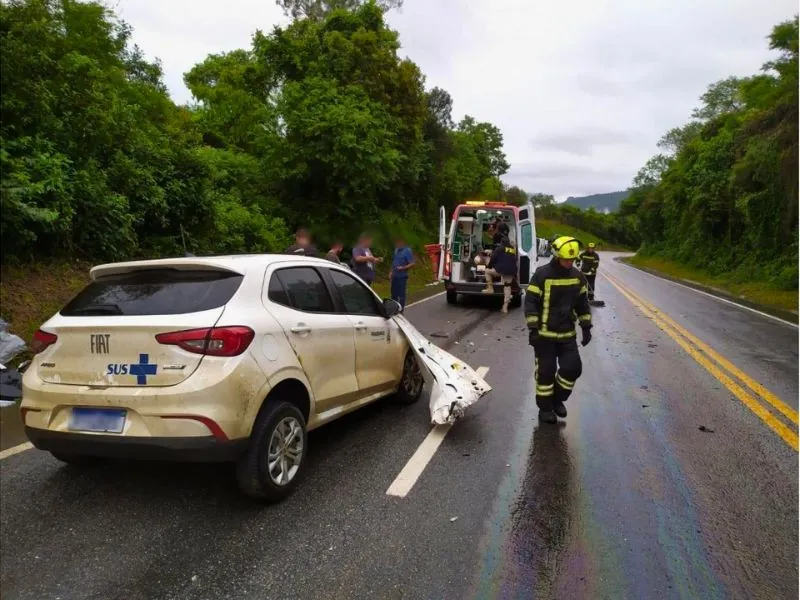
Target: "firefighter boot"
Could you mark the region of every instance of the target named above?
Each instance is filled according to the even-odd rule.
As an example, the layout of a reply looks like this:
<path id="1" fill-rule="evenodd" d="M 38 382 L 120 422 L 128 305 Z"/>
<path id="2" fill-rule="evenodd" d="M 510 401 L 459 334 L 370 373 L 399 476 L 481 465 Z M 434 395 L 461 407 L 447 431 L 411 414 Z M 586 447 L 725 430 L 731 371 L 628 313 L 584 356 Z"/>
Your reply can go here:
<path id="1" fill-rule="evenodd" d="M 540 410 L 538 416 L 539 420 L 544 423 L 553 424 L 557 423 L 557 419 L 556 414 L 552 411 L 546 411 Z"/>
<path id="2" fill-rule="evenodd" d="M 556 416 L 563 419 L 567 417 L 568 413 L 564 403 L 560 400 L 554 398 L 553 403 L 553 411 Z"/>

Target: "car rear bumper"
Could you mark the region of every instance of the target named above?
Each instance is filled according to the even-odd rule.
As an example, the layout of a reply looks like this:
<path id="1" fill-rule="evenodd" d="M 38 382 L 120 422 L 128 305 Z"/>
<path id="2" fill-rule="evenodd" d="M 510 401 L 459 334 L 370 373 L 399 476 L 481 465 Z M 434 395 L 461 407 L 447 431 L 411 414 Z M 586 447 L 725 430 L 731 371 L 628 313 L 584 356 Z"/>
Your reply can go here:
<path id="1" fill-rule="evenodd" d="M 122 459 L 167 460 L 198 462 L 223 462 L 235 460 L 247 447 L 248 439 L 221 440 L 212 436 L 194 437 L 139 437 L 54 431 L 25 426 L 25 431 L 32 444 L 41 450 L 59 453 Z"/>

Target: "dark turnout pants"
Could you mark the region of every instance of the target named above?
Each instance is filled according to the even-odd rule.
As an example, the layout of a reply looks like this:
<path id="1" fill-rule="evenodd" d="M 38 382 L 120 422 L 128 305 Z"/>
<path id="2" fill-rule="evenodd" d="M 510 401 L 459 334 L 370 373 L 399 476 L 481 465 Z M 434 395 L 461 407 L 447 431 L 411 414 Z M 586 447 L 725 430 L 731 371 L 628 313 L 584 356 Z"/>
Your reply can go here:
<path id="1" fill-rule="evenodd" d="M 550 412 L 553 408 L 553 401 L 562 403 L 566 401 L 582 371 L 582 364 L 577 344 L 576 337 L 565 340 L 556 340 L 541 338 L 536 342 L 535 350 L 535 367 L 536 401 L 540 410 Z"/>
<path id="2" fill-rule="evenodd" d="M 596 277 L 596 273 L 592 274 L 584 274 L 587 280 L 589 286 L 588 293 L 588 298 L 590 301 L 594 299 L 594 294 Z"/>

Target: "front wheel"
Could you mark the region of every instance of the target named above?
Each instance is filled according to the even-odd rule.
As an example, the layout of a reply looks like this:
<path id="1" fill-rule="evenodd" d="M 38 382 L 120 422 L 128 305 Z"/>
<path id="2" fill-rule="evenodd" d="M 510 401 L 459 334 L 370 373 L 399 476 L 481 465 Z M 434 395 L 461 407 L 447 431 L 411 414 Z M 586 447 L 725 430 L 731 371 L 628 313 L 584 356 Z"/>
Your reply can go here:
<path id="1" fill-rule="evenodd" d="M 403 371 L 401 380 L 396 397 L 399 404 L 408 405 L 415 403 L 421 396 L 424 386 L 424 379 L 416 357 L 413 350 L 409 349 L 404 360 Z"/>
<path id="2" fill-rule="evenodd" d="M 267 405 L 257 419 L 252 432 L 248 449 L 237 463 L 237 479 L 240 489 L 248 496 L 269 502 L 277 502 L 288 496 L 297 484 L 303 471 L 307 445 L 307 436 L 304 417 L 297 407 L 285 401 L 276 401 Z"/>

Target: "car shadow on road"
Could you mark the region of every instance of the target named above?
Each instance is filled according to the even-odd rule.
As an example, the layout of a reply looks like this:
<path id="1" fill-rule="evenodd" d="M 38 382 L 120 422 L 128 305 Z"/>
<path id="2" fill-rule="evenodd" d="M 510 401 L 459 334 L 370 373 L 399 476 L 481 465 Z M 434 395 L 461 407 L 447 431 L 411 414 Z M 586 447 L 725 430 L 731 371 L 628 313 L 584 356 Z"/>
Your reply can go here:
<path id="1" fill-rule="evenodd" d="M 49 493 L 63 499 L 66 495 L 78 498 L 87 495 L 95 495 L 95 502 L 122 498 L 134 503 L 137 498 L 166 505 L 194 503 L 196 508 L 207 506 L 224 506 L 228 509 L 262 511 L 266 505 L 241 495 L 236 484 L 233 463 L 185 463 L 158 461 L 107 460 L 89 468 L 63 465 L 51 472 L 44 485 Z M 424 395 L 414 407 L 403 407 L 392 402 L 391 397 L 367 406 L 309 433 L 309 441 L 304 475 L 295 492 L 284 504 L 294 504 L 306 494 L 318 496 L 337 481 L 332 475 L 352 478 L 360 463 L 367 465 L 378 448 L 389 446 L 388 438 L 411 428 L 424 432 L 427 425 L 427 399 Z M 420 419 L 420 409 L 423 404 L 425 414 Z"/>

